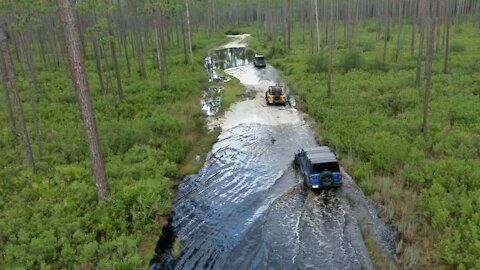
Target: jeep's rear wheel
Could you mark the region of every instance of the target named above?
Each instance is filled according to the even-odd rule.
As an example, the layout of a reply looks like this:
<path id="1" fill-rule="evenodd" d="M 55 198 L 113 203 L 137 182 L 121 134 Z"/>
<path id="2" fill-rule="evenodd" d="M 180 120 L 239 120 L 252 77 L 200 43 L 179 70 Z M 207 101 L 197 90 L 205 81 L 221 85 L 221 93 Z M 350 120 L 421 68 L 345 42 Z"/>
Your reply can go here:
<path id="1" fill-rule="evenodd" d="M 325 171 L 320 174 L 319 179 L 320 184 L 325 187 L 329 187 L 332 186 L 334 181 L 332 173 L 329 171 Z"/>

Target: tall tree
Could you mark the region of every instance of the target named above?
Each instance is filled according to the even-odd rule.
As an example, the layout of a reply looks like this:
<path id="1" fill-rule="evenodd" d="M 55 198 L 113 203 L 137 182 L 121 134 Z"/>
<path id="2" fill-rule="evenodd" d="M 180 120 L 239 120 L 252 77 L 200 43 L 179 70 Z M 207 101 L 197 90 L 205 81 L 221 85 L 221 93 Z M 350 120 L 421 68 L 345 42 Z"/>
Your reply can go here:
<path id="1" fill-rule="evenodd" d="M 25 118 L 23 108 L 20 97 L 17 84 L 15 72 L 9 49 L 7 39 L 5 22 L 0 23 L 0 45 L 5 65 L 6 72 L 7 72 L 10 83 L 14 93 L 14 97 L 19 121 L 21 136 L 22 134 L 23 143 L 28 165 L 35 172 L 35 163 L 33 154 L 28 133 L 25 121 Z"/>
<path id="2" fill-rule="evenodd" d="M 332 68 L 333 48 L 333 1 L 331 0 L 330 3 L 330 22 L 328 25 L 328 43 L 329 48 L 328 67 L 327 90 L 327 96 L 330 97 L 331 95 L 331 88 L 332 72 Z"/>
<path id="3" fill-rule="evenodd" d="M 161 15 L 155 7 L 153 10 L 154 17 L 155 15 L 154 22 L 155 36 L 155 40 L 157 56 L 157 62 L 159 73 L 160 85 L 160 89 L 164 89 L 165 87 L 165 78 L 164 73 L 163 62 L 162 58 L 164 57 L 160 40 L 159 29 L 159 24 L 158 22 L 160 18 L 157 18 L 157 16 L 160 17 Z"/>
<path id="4" fill-rule="evenodd" d="M 402 11 L 403 7 L 402 4 L 402 0 L 398 0 L 398 15 L 397 28 L 398 26 L 397 35 L 397 39 L 395 55 L 395 62 L 397 63 L 398 61 L 400 44 L 402 25 Z"/>
<path id="5" fill-rule="evenodd" d="M 122 85 L 121 78 L 118 61 L 116 53 L 116 46 L 112 24 L 112 19 L 111 12 L 107 10 L 107 23 L 110 42 L 109 41 L 110 45 L 111 54 L 115 71 L 115 75 L 117 84 L 117 90 L 120 101 L 121 99 L 122 101 L 124 97 Z"/>
<path id="6" fill-rule="evenodd" d="M 320 39 L 321 39 L 320 34 L 319 22 L 318 13 L 318 5 L 317 0 L 314 0 L 315 17 L 316 23 L 316 31 L 317 37 L 316 35 L 317 41 L 317 52 L 320 53 L 321 46 Z"/>
<path id="7" fill-rule="evenodd" d="M 92 169 L 96 179 L 97 194 L 98 200 L 105 200 L 109 195 L 109 188 L 102 154 L 94 115 L 84 63 L 78 24 L 78 20 L 75 11 L 75 0 L 58 0 L 57 4 L 59 9 L 58 13 L 63 26 L 63 34 L 66 50 L 67 48 L 68 59 L 70 66 L 72 80 L 75 87 L 80 110 L 82 118 L 90 156 Z"/>
<path id="8" fill-rule="evenodd" d="M 289 51 L 290 50 L 291 44 L 291 37 L 293 16 L 292 13 L 292 4 L 291 0 L 286 0 L 286 42 L 286 47 Z"/>
<path id="9" fill-rule="evenodd" d="M 7 80 L 5 76 L 3 57 L 0 54 L 0 79 L 4 93 L 5 108 L 7 113 L 10 127 L 13 137 L 16 137 L 17 135 L 16 125 L 11 103 L 9 89 L 6 80 Z"/>
<path id="10" fill-rule="evenodd" d="M 185 0 L 186 14 L 186 20 L 187 26 L 186 24 L 187 30 L 188 49 L 189 57 L 189 59 L 193 69 L 194 66 L 193 57 L 192 45 L 191 28 L 190 17 L 189 4 L 189 0 Z"/>
<path id="11" fill-rule="evenodd" d="M 444 67 L 443 72 L 446 74 L 448 71 L 448 56 L 449 46 L 450 26 L 450 1 L 448 0 L 444 0 L 446 1 L 445 16 L 445 28 L 446 32 L 445 43 L 444 62 Z"/>
<path id="12" fill-rule="evenodd" d="M 383 64 L 387 63 L 386 62 L 387 48 L 387 44 L 390 38 L 390 19 L 389 4 L 390 0 L 384 0 L 384 10 L 385 30 L 384 42 L 383 51 Z"/>
<path id="13" fill-rule="evenodd" d="M 418 0 L 420 1 L 419 8 L 419 40 L 418 53 L 416 71 L 416 78 L 415 83 L 416 87 L 419 87 L 421 83 L 422 63 L 423 51 L 424 43 L 425 21 L 425 17 L 424 19 L 425 14 L 424 10 L 426 9 L 426 1 L 429 1 L 427 0 Z"/>
<path id="14" fill-rule="evenodd" d="M 422 131 L 425 137 L 429 136 L 428 135 L 428 115 L 431 85 L 432 62 L 433 46 L 435 35 L 435 15 L 437 0 L 429 0 L 429 9 L 428 13 L 429 25 L 429 31 L 427 43 L 427 47 L 425 65 L 425 75 L 426 79 L 425 90 L 424 102 L 423 115 L 423 120 Z"/>
<path id="15" fill-rule="evenodd" d="M 42 141 L 39 122 L 38 117 L 36 105 L 32 88 L 32 84 L 37 87 L 33 77 L 35 77 L 31 73 L 28 66 L 28 60 L 24 59 L 27 58 L 26 54 L 24 47 L 23 37 L 21 35 L 17 35 L 17 46 L 16 46 L 20 56 L 20 62 L 25 80 L 26 84 L 27 92 L 27 96 L 30 104 L 35 133 L 35 140 L 37 145 L 38 157 L 41 160 L 43 153 Z M 36 94 L 40 91 L 37 89 Z"/>

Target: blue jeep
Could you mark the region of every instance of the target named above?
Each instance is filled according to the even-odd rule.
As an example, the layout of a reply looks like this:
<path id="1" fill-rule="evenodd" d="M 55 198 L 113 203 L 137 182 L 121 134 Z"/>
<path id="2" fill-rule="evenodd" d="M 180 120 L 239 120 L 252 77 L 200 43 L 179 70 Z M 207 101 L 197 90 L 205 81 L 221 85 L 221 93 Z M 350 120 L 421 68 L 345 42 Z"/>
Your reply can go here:
<path id="1" fill-rule="evenodd" d="M 343 181 L 344 175 L 340 170 L 340 167 L 337 159 L 334 153 L 326 146 L 321 146 L 319 147 L 300 149 L 295 153 L 294 165 L 296 169 L 299 169 L 302 174 L 305 186 L 314 189 L 324 189 L 334 187 L 340 187 Z"/>

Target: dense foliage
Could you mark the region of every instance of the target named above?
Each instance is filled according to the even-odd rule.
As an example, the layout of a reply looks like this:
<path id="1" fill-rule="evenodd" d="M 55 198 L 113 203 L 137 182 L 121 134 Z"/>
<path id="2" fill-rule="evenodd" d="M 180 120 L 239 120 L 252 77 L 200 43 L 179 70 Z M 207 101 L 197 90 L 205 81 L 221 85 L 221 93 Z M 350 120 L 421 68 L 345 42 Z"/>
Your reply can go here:
<path id="1" fill-rule="evenodd" d="M 120 102 L 114 98 L 114 93 L 102 94 L 99 87 L 91 48 L 87 46 L 87 69 L 112 195 L 108 200 L 98 203 L 80 116 L 75 99 L 75 95 L 67 67 L 62 66 L 56 71 L 47 68 L 39 70 L 39 79 L 42 91 L 38 98 L 37 106 L 44 143 L 44 156 L 37 164 L 38 170 L 35 174 L 24 166 L 24 155 L 17 141 L 12 138 L 8 125 L 2 124 L 0 130 L 0 234 L 0 269 L 70 268 L 74 266 L 84 269 L 134 269 L 147 264 L 159 236 L 171 209 L 175 183 L 180 165 L 191 150 L 207 135 L 204 126 L 204 114 L 200 111 L 199 100 L 207 79 L 202 64 L 202 58 L 211 40 L 202 35 L 195 38 L 195 70 L 189 65 L 184 64 L 183 52 L 181 48 L 169 50 L 169 82 L 165 90 L 160 90 L 152 58 L 148 58 L 146 64 L 150 78 L 145 83 L 136 72 L 128 75 L 123 62 L 121 67 L 124 84 L 125 100 Z M 0 109 L 0 123 L 8 123 L 3 105 Z M 29 128 L 31 119 L 28 103 L 24 99 Z M 26 86 L 24 81 L 20 81 L 21 96 L 25 97 Z"/>
<path id="2" fill-rule="evenodd" d="M 461 269 L 480 269 L 480 213 L 480 100 L 480 37 L 478 28 L 466 25 L 451 35 L 450 69 L 447 75 L 442 73 L 442 49 L 434 56 L 430 113 L 430 134 L 426 139 L 421 134 L 424 87 L 415 88 L 416 55 L 411 55 L 408 49 L 409 33 L 404 33 L 401 44 L 402 48 L 398 63 L 393 63 L 395 42 L 388 43 L 387 63 L 382 64 L 383 39 L 376 40 L 375 33 L 367 30 L 376 26 L 371 22 L 358 29 L 356 42 L 350 51 L 343 46 L 342 34 L 338 34 L 335 48 L 332 98 L 326 98 L 326 59 L 329 53 L 325 48 L 318 57 L 309 54 L 308 45 L 302 42 L 300 31 L 293 37 L 292 48 L 286 55 L 270 53 L 271 61 L 284 72 L 302 106 L 318 124 L 322 141 L 336 149 L 342 155 L 344 164 L 351 168 L 351 173 L 364 189 L 385 205 L 386 215 L 397 220 L 396 225 L 401 236 L 408 236 L 408 229 L 417 231 L 401 241 L 424 241 L 415 226 L 430 226 L 418 220 L 425 215 L 434 231 L 425 229 L 427 236 L 437 241 L 438 257 L 449 267 Z M 423 257 L 418 250 L 410 254 L 412 262 L 407 262 L 407 267 L 419 267 L 416 261 L 431 257 L 432 253 Z M 417 209 L 405 210 L 409 199 L 413 199 Z M 252 44 L 263 51 L 263 36 Z M 378 176 L 388 176 L 387 180 Z M 399 190 L 392 187 L 405 187 Z M 276 49 L 266 48 L 271 52 Z"/>

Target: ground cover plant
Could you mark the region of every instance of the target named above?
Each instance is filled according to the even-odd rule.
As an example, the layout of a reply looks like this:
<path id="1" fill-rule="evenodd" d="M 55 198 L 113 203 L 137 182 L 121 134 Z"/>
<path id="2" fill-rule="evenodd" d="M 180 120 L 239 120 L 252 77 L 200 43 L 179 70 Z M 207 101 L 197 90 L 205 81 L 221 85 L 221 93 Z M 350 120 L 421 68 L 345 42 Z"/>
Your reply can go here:
<path id="1" fill-rule="evenodd" d="M 471 25 L 463 25 L 461 30 L 452 34 L 449 60 L 450 66 L 448 73 L 443 74 L 443 57 L 441 49 L 433 58 L 432 90 L 429 116 L 430 120 L 428 138 L 422 135 L 422 117 L 424 86 L 415 87 L 416 55 L 411 55 L 408 42 L 410 33 L 403 32 L 399 61 L 394 64 L 395 42 L 388 42 L 386 64 L 382 60 L 383 40 L 375 37 L 375 22 L 371 21 L 358 27 L 351 49 L 344 46 L 343 33 L 337 32 L 333 59 L 332 86 L 331 98 L 326 95 L 328 51 L 326 47 L 319 53 L 312 55 L 309 51 L 308 41 L 302 41 L 301 29 L 293 32 L 291 49 L 286 53 L 276 53 L 284 43 L 281 36 L 275 43 L 261 35 L 253 37 L 251 43 L 257 50 L 267 52 L 269 62 L 281 69 L 301 106 L 315 122 L 320 140 L 340 153 L 345 166 L 366 193 L 383 204 L 384 215 L 392 221 L 393 226 L 399 233 L 398 251 L 403 264 L 406 268 L 433 267 L 443 266 L 459 269 L 475 269 L 480 267 L 480 253 L 478 232 L 480 221 L 479 209 L 480 175 L 480 68 L 478 64 L 480 52 L 479 28 Z M 252 33 L 257 29 L 247 27 Z M 338 29 L 344 29 L 339 23 Z"/>
<path id="2" fill-rule="evenodd" d="M 37 113 L 40 117 L 43 143 L 43 156 L 37 163 L 37 169 L 34 173 L 24 166 L 23 148 L 16 147 L 18 140 L 12 138 L 8 125 L 2 125 L 0 131 L 1 166 L 0 175 L 0 268 L 69 268 L 73 266 L 85 269 L 99 268 L 134 269 L 148 264 L 158 239 L 170 213 L 176 183 L 188 166 L 199 166 L 193 164 L 196 154 L 205 155 L 216 138 L 216 133 L 208 133 L 205 127 L 205 115 L 200 108 L 200 100 L 203 90 L 208 83 L 202 60 L 212 43 L 222 41 L 222 32 L 210 37 L 204 34 L 195 34 L 194 69 L 184 62 L 183 49 L 171 49 L 168 56 L 169 68 L 169 82 L 164 90 L 159 89 L 157 70 L 152 59 L 145 59 L 148 81 L 141 80 L 138 73 L 127 74 L 125 63 L 120 62 L 125 98 L 123 102 L 115 98 L 113 93 L 102 94 L 97 78 L 92 50 L 87 50 L 86 67 L 112 195 L 106 201 L 98 203 L 80 117 L 67 67 L 61 65 L 56 71 L 49 68 L 38 68 L 38 78 L 42 91 L 38 97 Z M 20 95 L 26 96 L 27 83 L 19 78 Z M 26 105 L 27 124 L 32 127 L 31 111 Z M 3 106 L 0 116 L 1 123 L 8 122 Z M 132 69 L 138 69 L 132 58 Z M 38 148 L 34 146 L 33 151 L 37 154 Z"/>

